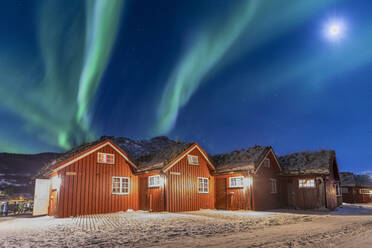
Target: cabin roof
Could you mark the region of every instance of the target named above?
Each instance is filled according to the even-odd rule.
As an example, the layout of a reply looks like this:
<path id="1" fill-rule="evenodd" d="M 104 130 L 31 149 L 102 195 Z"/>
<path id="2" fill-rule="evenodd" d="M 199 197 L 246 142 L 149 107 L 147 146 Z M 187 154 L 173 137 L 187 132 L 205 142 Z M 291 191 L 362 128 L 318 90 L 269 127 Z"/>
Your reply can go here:
<path id="1" fill-rule="evenodd" d="M 298 152 L 283 156 L 279 156 L 278 158 L 283 170 L 283 174 L 288 175 L 307 175 L 320 174 L 318 175 L 330 174 L 332 170 L 333 163 L 335 159 L 335 152 L 332 150 L 322 150 L 318 151 L 310 151 Z"/>
<path id="2" fill-rule="evenodd" d="M 255 146 L 250 148 L 233 151 L 228 153 L 218 154 L 211 157 L 213 162 L 216 167 L 216 171 L 217 173 L 237 171 L 244 170 L 253 171 L 257 169 L 261 160 L 263 159 L 266 154 L 272 147 L 266 146 Z"/>
<path id="3" fill-rule="evenodd" d="M 138 157 L 136 160 L 138 167 L 138 172 L 146 171 L 151 170 L 162 169 L 168 164 L 190 147 L 195 143 L 192 143 L 174 142 L 176 143 L 166 145 L 168 146 L 161 147 L 155 150 L 148 154 Z"/>
<path id="4" fill-rule="evenodd" d="M 356 181 L 353 173 L 349 172 L 342 172 L 340 173 L 341 185 L 344 186 L 349 186 L 354 187 L 356 185 Z"/>
<path id="5" fill-rule="evenodd" d="M 341 186 L 358 187 L 372 187 L 372 182 L 371 178 L 367 175 L 356 175 L 350 172 L 342 172 L 340 173 L 341 181 Z"/>
<path id="6" fill-rule="evenodd" d="M 34 178 L 42 177 L 53 170 L 56 165 L 94 147 L 105 140 L 109 140 L 123 150 L 131 161 L 135 163 L 137 167 L 137 172 L 161 169 L 172 161 L 195 143 L 191 143 L 179 142 L 171 140 L 166 137 L 157 137 L 150 140 L 140 140 L 138 141 L 120 137 L 120 138 L 104 136 L 101 139 L 88 143 L 83 144 L 68 151 L 62 154 L 55 159 L 44 165 L 40 171 L 36 174 Z"/>
<path id="7" fill-rule="evenodd" d="M 51 171 L 53 167 L 57 164 L 74 156 L 89 149 L 90 148 L 98 144 L 104 140 L 96 140 L 96 141 L 88 143 L 83 144 L 70 150 L 63 153 L 55 159 L 52 160 L 44 165 L 37 173 L 34 177 L 34 178 L 38 178 L 42 177 Z"/>

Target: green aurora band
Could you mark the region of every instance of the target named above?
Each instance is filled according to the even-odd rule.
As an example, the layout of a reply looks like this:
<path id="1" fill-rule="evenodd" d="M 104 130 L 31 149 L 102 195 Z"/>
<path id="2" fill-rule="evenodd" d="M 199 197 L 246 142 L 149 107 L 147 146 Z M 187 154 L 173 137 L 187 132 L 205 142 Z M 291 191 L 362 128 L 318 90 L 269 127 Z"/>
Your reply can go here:
<path id="1" fill-rule="evenodd" d="M 302 1 L 292 0 L 283 7 L 283 3 L 279 1 L 246 0 L 248 1 L 241 1 L 236 7 L 233 12 L 226 17 L 218 17 L 223 22 L 208 23 L 197 38 L 195 39 L 193 44 L 186 52 L 171 74 L 168 80 L 160 101 L 157 107 L 158 115 L 155 130 L 156 135 L 169 133 L 175 125 L 179 109 L 186 105 L 194 93 L 209 74 L 215 73 L 224 65 L 231 62 L 238 57 L 246 54 L 253 49 L 288 30 L 302 24 L 305 20 L 322 8 L 326 7 L 335 0 Z"/>
<path id="2" fill-rule="evenodd" d="M 67 5 L 60 1 L 44 1 L 39 11 L 39 36 L 40 58 L 35 63 L 35 58 L 24 56 L 22 61 L 10 54 L 6 54 L 0 62 L 0 98 L 1 96 L 0 108 L 15 115 L 26 123 L 22 130 L 26 133 L 35 135 L 43 142 L 64 149 L 68 149 L 80 143 L 94 139 L 95 135 L 90 129 L 90 113 L 92 104 L 103 73 L 107 65 L 115 38 L 117 34 L 123 4 L 123 0 L 86 0 L 85 5 L 83 1 L 73 1 L 71 5 Z M 38 71 L 43 71 L 44 76 L 40 79 Z M 80 10 L 82 6 L 86 12 Z"/>

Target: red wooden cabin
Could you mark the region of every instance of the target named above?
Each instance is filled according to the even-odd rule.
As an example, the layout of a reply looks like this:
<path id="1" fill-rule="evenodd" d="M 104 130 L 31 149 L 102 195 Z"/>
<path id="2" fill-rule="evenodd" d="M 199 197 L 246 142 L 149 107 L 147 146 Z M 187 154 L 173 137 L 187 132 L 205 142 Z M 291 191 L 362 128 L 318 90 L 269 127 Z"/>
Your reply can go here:
<path id="1" fill-rule="evenodd" d="M 248 149 L 213 156 L 211 160 L 203 149 L 196 143 L 185 143 L 173 141 L 165 137 L 158 137 L 150 140 L 136 141 L 125 138 L 102 139 L 73 149 L 43 167 L 36 182 L 35 189 L 34 215 L 47 214 L 58 217 L 64 217 L 132 210 L 165 211 L 173 212 L 192 211 L 201 209 L 258 210 L 266 210 L 287 206 L 306 209 L 327 207 L 332 210 L 340 204 L 339 176 L 335 153 L 331 151 L 325 151 L 291 154 L 280 158 L 280 163 L 271 147 L 258 146 Z"/>
<path id="2" fill-rule="evenodd" d="M 240 209 L 251 210 L 265 210 L 279 208 L 280 204 L 279 188 L 280 188 L 278 175 L 281 169 L 272 147 L 256 146 L 250 149 L 235 151 L 230 153 L 220 154 L 213 156 L 213 160 L 216 167 L 215 179 L 216 181 L 216 209 L 236 210 Z"/>
<path id="3" fill-rule="evenodd" d="M 41 173 L 45 179 L 36 179 L 34 215 L 47 214 L 61 218 L 66 217 L 82 215 L 106 213 L 120 211 L 125 211 L 129 209 L 138 210 L 138 177 L 134 174 L 137 167 L 124 151 L 112 141 L 107 139 L 98 141 L 78 147 L 66 153 L 43 168 Z"/>
<path id="4" fill-rule="evenodd" d="M 341 180 L 341 187 L 343 202 L 350 203 L 368 203 L 372 202 L 372 185 L 368 176 L 366 175 L 355 175 L 349 172 L 340 172 Z"/>
<path id="5" fill-rule="evenodd" d="M 334 151 L 324 151 L 302 152 L 294 153 L 284 156 L 278 157 L 283 170 L 281 174 L 282 176 L 281 182 L 282 188 L 282 203 L 288 207 L 300 209 L 316 209 L 327 208 L 332 210 L 343 203 L 340 188 L 340 177 L 336 159 L 336 155 Z"/>
<path id="6" fill-rule="evenodd" d="M 140 186 L 139 191 L 139 205 L 141 210 L 178 212 L 183 211 L 191 211 L 203 209 L 214 209 L 214 179 L 211 172 L 214 171 L 214 167 L 204 150 L 196 143 L 187 144 L 185 143 L 175 143 L 155 151 L 151 154 L 138 158 L 138 170 Z"/>

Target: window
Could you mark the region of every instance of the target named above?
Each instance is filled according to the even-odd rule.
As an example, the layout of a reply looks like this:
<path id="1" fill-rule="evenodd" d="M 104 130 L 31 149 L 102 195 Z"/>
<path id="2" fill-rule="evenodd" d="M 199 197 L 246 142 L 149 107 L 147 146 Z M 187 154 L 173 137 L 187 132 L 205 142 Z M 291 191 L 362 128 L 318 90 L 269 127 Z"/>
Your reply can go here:
<path id="1" fill-rule="evenodd" d="M 344 187 L 341 188 L 343 194 L 344 193 L 349 193 L 349 192 L 348 188 Z"/>
<path id="2" fill-rule="evenodd" d="M 229 180 L 229 187 L 232 188 L 237 188 L 242 187 L 244 186 L 243 181 L 243 176 L 240 176 L 236 177 L 230 177 Z"/>
<path id="3" fill-rule="evenodd" d="M 125 177 L 113 177 L 112 180 L 112 194 L 124 195 L 128 195 L 129 193 L 130 182 L 129 178 Z"/>
<path id="4" fill-rule="evenodd" d="M 272 178 L 271 180 L 270 178 L 271 186 L 271 192 L 269 193 L 276 194 L 277 192 L 277 180 Z"/>
<path id="5" fill-rule="evenodd" d="M 299 188 L 315 188 L 315 179 L 299 179 Z"/>
<path id="6" fill-rule="evenodd" d="M 148 183 L 148 187 L 159 187 L 161 186 L 160 181 L 160 175 L 156 175 L 152 176 L 149 176 L 148 181 L 149 179 Z"/>
<path id="7" fill-rule="evenodd" d="M 190 155 L 186 156 L 188 157 L 188 161 L 189 165 L 199 165 L 198 158 L 198 156 Z"/>
<path id="8" fill-rule="evenodd" d="M 360 189 L 360 194 L 372 194 L 372 190 L 366 189 Z"/>
<path id="9" fill-rule="evenodd" d="M 198 177 L 198 192 L 201 193 L 209 193 L 209 179 L 207 178 L 202 177 Z"/>
<path id="10" fill-rule="evenodd" d="M 99 152 L 98 155 L 98 160 L 97 158 L 98 163 L 113 164 L 114 164 L 114 154 L 102 153 Z"/>
<path id="11" fill-rule="evenodd" d="M 265 158 L 263 162 L 263 166 L 266 168 L 270 168 L 270 160 L 267 158 Z"/>

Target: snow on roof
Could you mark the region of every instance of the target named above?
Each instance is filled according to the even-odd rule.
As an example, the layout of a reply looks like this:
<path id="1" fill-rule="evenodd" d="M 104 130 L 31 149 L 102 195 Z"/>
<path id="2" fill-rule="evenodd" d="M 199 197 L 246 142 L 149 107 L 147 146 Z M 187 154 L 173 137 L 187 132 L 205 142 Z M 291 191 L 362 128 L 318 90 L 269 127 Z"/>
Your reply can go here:
<path id="1" fill-rule="evenodd" d="M 137 171 L 144 171 L 148 170 L 161 169 L 166 165 L 168 164 L 183 152 L 189 148 L 194 143 L 190 143 L 176 142 L 177 143 L 170 144 L 166 146 L 153 151 L 149 154 L 144 155 L 140 157 L 136 160 L 139 170 Z"/>
<path id="2" fill-rule="evenodd" d="M 340 178 L 342 187 L 343 186 L 350 186 L 352 187 L 356 185 L 356 181 L 353 173 L 349 172 L 340 172 Z"/>
<path id="3" fill-rule="evenodd" d="M 333 163 L 335 156 L 335 152 L 332 150 L 323 150 L 319 151 L 308 151 L 293 153 L 288 155 L 277 157 L 283 169 L 283 173 L 288 175 L 292 175 L 321 174 L 330 174 Z"/>
<path id="4" fill-rule="evenodd" d="M 366 187 L 372 187 L 372 179 L 369 177 L 371 176 L 358 174 L 356 175 L 355 175 L 357 186 Z"/>
<path id="5" fill-rule="evenodd" d="M 212 156 L 212 160 L 216 168 L 216 172 L 224 172 L 244 170 L 254 170 L 257 168 L 258 164 L 266 153 L 271 147 L 263 146 L 256 146 L 247 149 L 237 150 L 229 153 L 219 154 Z"/>
<path id="6" fill-rule="evenodd" d="M 50 172 L 52 167 L 57 164 L 80 153 L 96 145 L 101 142 L 102 142 L 102 140 L 98 140 L 93 142 L 83 144 L 68 151 L 64 153 L 63 153 L 55 159 L 52 160 L 44 165 L 33 178 L 34 179 L 42 177 L 49 172 Z"/>
<path id="7" fill-rule="evenodd" d="M 349 172 L 342 172 L 340 173 L 341 181 L 341 186 L 346 186 L 353 187 L 357 186 L 358 187 L 372 187 L 372 182 L 371 178 L 367 175 L 354 175 L 353 173 Z"/>

